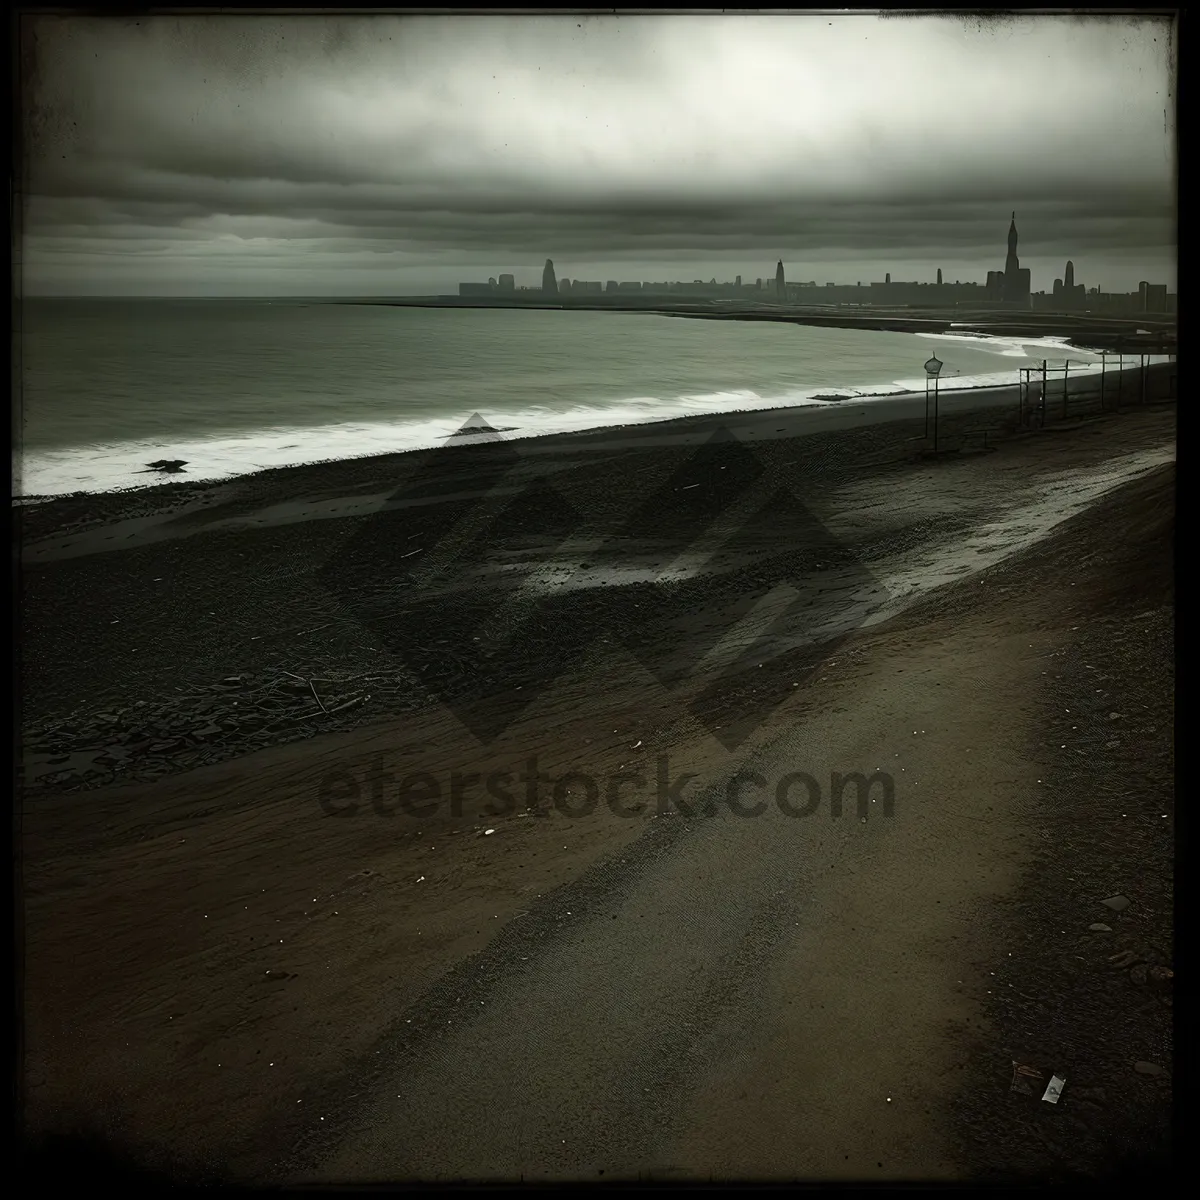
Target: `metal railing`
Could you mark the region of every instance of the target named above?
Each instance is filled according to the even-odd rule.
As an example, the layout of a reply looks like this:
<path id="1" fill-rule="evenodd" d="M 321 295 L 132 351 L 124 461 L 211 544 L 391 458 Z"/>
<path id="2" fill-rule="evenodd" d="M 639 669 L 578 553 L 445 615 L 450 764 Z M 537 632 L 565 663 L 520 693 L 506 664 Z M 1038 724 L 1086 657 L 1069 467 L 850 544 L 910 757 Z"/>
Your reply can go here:
<path id="1" fill-rule="evenodd" d="M 1166 362 L 1150 363 L 1147 356 L 1114 353 L 1101 353 L 1099 373 L 1094 371 L 1094 363 L 1074 363 L 1077 374 L 1071 378 L 1072 363 L 1068 360 L 1061 366 L 1050 366 L 1046 359 L 1041 366 L 1019 368 L 1018 429 L 1044 428 L 1048 421 L 1094 416 L 1152 403 L 1167 403 L 1177 401 L 1177 357 L 1169 354 Z"/>

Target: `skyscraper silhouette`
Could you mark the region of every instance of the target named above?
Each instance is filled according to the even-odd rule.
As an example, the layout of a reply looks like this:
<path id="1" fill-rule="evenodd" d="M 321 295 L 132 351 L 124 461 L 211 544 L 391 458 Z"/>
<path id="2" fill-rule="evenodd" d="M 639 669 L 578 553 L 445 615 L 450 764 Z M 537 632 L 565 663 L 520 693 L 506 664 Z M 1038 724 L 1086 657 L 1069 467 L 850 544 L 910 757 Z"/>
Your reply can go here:
<path id="1" fill-rule="evenodd" d="M 1019 259 L 1017 254 L 1018 234 L 1015 224 L 1015 210 L 1012 215 L 1008 237 L 1008 251 L 1004 271 L 1006 281 L 1010 286 L 1006 291 L 1011 291 L 1011 284 L 1015 282 L 1019 268 Z"/>
<path id="2" fill-rule="evenodd" d="M 1069 290 L 1074 287 L 1074 269 L 1072 260 L 1066 263 L 1064 279 L 1064 287 Z"/>
<path id="3" fill-rule="evenodd" d="M 779 299 L 785 298 L 785 275 L 782 260 L 778 260 L 775 278 L 775 284 L 776 294 Z"/>
<path id="4" fill-rule="evenodd" d="M 1017 255 L 1018 233 L 1015 223 L 1015 210 L 1012 217 L 1008 234 L 1008 251 L 1002 279 L 1003 300 L 1028 304 L 1030 293 L 1029 270 L 1020 268 L 1019 260 Z"/>
<path id="5" fill-rule="evenodd" d="M 943 282 L 942 274 L 942 270 L 940 267 L 937 271 L 937 279 L 936 281 L 938 286 L 941 286 Z"/>
<path id="6" fill-rule="evenodd" d="M 543 272 L 543 276 L 542 291 L 548 295 L 557 295 L 558 290 L 554 266 L 552 260 L 547 258 Z"/>

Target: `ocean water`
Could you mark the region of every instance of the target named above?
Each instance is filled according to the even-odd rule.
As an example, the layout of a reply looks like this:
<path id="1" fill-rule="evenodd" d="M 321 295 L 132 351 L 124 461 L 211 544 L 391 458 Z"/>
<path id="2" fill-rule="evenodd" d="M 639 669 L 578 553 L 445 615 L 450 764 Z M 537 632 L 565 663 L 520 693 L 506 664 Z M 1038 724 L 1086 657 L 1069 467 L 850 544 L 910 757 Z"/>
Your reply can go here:
<path id="1" fill-rule="evenodd" d="M 436 446 L 476 414 L 517 437 L 649 421 L 699 413 L 824 403 L 815 395 L 879 396 L 924 388 L 923 364 L 933 350 L 944 362 L 943 387 L 1014 383 L 1021 365 L 1099 362 L 1096 357 L 1052 339 L 1018 340 L 833 329 L 761 322 L 700 320 L 632 313 L 432 309 L 267 300 L 43 300 L 24 302 L 16 342 L 19 379 L 14 495 L 35 496 L 117 489 L 161 481 L 165 477 L 143 473 L 149 460 L 186 459 L 186 474 L 166 478 L 217 479 L 269 467 Z"/>

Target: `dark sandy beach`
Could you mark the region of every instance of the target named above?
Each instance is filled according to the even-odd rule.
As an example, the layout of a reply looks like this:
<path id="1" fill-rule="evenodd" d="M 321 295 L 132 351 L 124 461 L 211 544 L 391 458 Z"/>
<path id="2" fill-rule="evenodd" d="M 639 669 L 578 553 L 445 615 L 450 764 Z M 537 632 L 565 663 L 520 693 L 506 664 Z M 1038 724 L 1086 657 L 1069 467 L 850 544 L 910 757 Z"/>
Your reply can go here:
<path id="1" fill-rule="evenodd" d="M 1016 429 L 1016 391 L 943 395 L 938 457 L 928 456 L 923 397 L 738 414 L 517 442 L 497 441 L 20 507 L 26 1110 L 31 1129 L 97 1129 L 137 1157 L 265 1178 L 687 1177 L 952 1178 L 1057 1170 L 1095 1175 L 1165 1124 L 1170 1098 L 1171 637 L 1174 407 L 1152 403 Z M 704 795 L 752 763 L 765 772 L 900 769 L 895 821 L 739 821 L 656 804 L 655 775 L 689 772 Z M 1069 1077 L 1058 1107 L 1009 1092 L 1013 1059 Z M 642 775 L 648 807 L 619 816 L 605 788 L 629 770 Z M 514 778 L 531 758 L 548 782 L 535 794 Z M 478 781 L 508 772 L 505 804 Z M 422 777 L 423 811 L 399 783 Z M 599 781 L 606 802 L 587 808 L 588 781 Z"/>

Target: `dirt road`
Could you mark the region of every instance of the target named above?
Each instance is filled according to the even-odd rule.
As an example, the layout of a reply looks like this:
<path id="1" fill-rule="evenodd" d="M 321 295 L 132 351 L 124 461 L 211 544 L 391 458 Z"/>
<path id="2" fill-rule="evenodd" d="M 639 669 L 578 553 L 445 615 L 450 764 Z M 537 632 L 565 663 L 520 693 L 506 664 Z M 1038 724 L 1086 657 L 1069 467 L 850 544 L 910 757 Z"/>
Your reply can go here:
<path id="1" fill-rule="evenodd" d="M 1051 641 L 993 621 L 957 629 L 949 646 L 907 636 L 888 638 L 830 668 L 816 702 L 754 770 L 767 784 L 746 780 L 745 807 L 767 806 L 759 816 L 735 816 L 725 804 L 710 818 L 673 817 L 671 831 L 609 870 L 591 897 L 559 897 L 541 918 L 554 932 L 485 987 L 469 987 L 425 1015 L 424 1038 L 371 1088 L 381 1099 L 351 1122 L 349 1136 L 323 1168 L 324 1178 L 605 1178 L 658 1171 L 705 1177 L 930 1178 L 956 1172 L 929 1110 L 929 1089 L 952 1079 L 962 1044 L 947 1032 L 980 1018 L 973 997 L 978 981 L 965 915 L 970 907 L 1011 887 L 1024 845 L 1018 808 L 1036 785 L 1033 767 L 1020 753 L 1022 693 Z M 880 768 L 895 779 L 894 812 L 886 817 L 878 787 L 862 823 L 851 787 L 841 817 L 831 816 L 831 773 L 874 775 Z M 810 817 L 785 816 L 774 801 L 778 783 L 802 771 L 821 783 L 821 803 Z M 804 810 L 810 792 L 798 784 L 791 802 Z"/>
<path id="2" fill-rule="evenodd" d="M 736 794 L 748 815 L 734 815 L 727 798 L 708 818 L 677 817 L 579 890 L 556 894 L 499 960 L 485 956 L 421 1011 L 419 1031 L 401 1030 L 383 1053 L 391 1062 L 362 1083 L 369 1101 L 326 1116 L 338 1131 L 316 1144 L 337 1147 L 320 1163 L 320 1178 L 645 1178 L 924 1180 L 970 1177 L 982 1165 L 963 1160 L 954 1111 L 985 1066 L 993 1143 L 1043 1115 L 1014 1104 L 992 996 L 1027 968 L 1022 984 L 1061 992 L 1063 982 L 1032 977 L 1026 924 L 998 931 L 985 914 L 1016 895 L 1054 827 L 1043 811 L 1049 789 L 1072 791 L 1060 765 L 1030 752 L 1031 737 L 1045 719 L 1047 660 L 1062 654 L 1087 616 L 1124 620 L 1132 614 L 1112 604 L 1113 578 L 1077 567 L 1098 551 L 1107 567 L 1138 564 L 1144 588 L 1126 587 L 1125 601 L 1163 601 L 1161 543 L 1171 480 L 1159 471 L 1005 571 L 975 577 L 900 625 L 843 649 L 790 729 L 753 762 Z M 830 775 L 880 770 L 895 780 L 894 809 L 880 787 L 860 812 L 852 797 L 836 819 L 831 809 Z M 1077 1105 L 1094 1099 L 1088 1049 L 1103 1059 L 1111 1026 L 1089 1048 L 1058 1046 L 1058 1068 L 1079 1082 Z M 797 771 L 823 782 L 822 796 L 811 816 L 783 815 L 777 788 Z M 1169 839 L 1162 797 L 1121 800 L 1158 836 L 1156 872 L 1169 871 Z M 1117 868 L 1102 841 L 1075 856 L 1076 873 Z M 1084 914 L 1111 916 L 1094 884 L 1069 933 L 1077 941 Z M 1150 546 L 1103 546 L 1105 530 L 1150 535 Z M 1154 1034 L 1161 1059 L 1170 1016 L 1152 1000 Z M 1126 1060 L 1109 1088 L 1135 1089 L 1140 1077 Z M 1165 1117 L 1161 1092 L 1142 1112 L 1143 1122 Z M 1147 900 L 1170 884 L 1140 877 L 1139 892 Z M 811 793 L 799 787 L 788 798 L 803 808 Z M 1099 1120 L 1094 1104 L 1083 1114 L 1093 1133 Z M 1151 758 L 1145 743 L 1124 752 Z"/>

